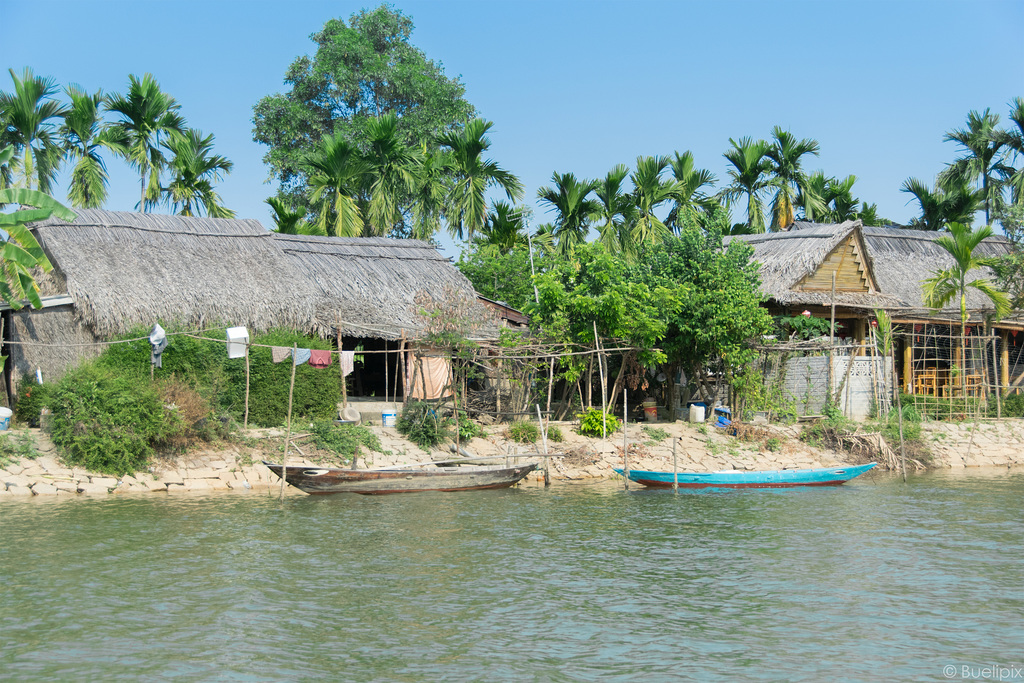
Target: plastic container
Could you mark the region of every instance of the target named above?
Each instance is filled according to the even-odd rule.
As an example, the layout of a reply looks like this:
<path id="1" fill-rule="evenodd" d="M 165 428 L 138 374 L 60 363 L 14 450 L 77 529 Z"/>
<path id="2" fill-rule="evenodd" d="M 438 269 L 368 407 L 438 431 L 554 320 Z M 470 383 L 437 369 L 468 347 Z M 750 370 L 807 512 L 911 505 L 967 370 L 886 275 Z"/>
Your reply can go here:
<path id="1" fill-rule="evenodd" d="M 657 406 L 655 400 L 645 400 L 643 403 L 643 408 L 646 422 L 656 422 L 658 418 Z"/>
<path id="2" fill-rule="evenodd" d="M 4 407 L 0 407 L 0 431 L 5 431 L 9 429 L 11 418 L 13 416 L 13 412 L 8 408 Z"/>
<path id="3" fill-rule="evenodd" d="M 245 327 L 234 327 L 226 329 L 227 345 L 227 354 L 229 359 L 240 358 L 245 357 L 246 348 L 249 342 L 249 333 Z"/>
<path id="4" fill-rule="evenodd" d="M 385 427 L 395 427 L 397 423 L 397 412 L 382 412 L 382 425 Z"/>
<path id="5" fill-rule="evenodd" d="M 691 404 L 689 408 L 689 422 L 694 423 L 705 422 L 705 412 L 706 406 L 703 404 Z"/>

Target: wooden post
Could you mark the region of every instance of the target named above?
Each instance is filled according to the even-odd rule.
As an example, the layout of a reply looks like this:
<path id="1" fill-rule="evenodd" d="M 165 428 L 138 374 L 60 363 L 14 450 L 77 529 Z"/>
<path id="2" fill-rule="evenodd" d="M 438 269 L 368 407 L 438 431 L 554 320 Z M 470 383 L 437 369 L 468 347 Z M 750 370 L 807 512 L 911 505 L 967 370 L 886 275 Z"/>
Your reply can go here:
<path id="1" fill-rule="evenodd" d="M 625 490 L 629 490 L 629 472 L 628 453 L 627 432 L 628 410 L 628 393 L 624 391 L 623 396 L 624 403 L 623 414 L 623 422 L 622 426 L 623 430 L 623 451 L 625 483 Z"/>
<path id="2" fill-rule="evenodd" d="M 1002 346 L 1000 356 L 1000 391 L 1004 390 L 1009 394 L 1010 383 L 1009 370 L 1009 330 L 1001 330 L 1000 335 Z"/>
<path id="3" fill-rule="evenodd" d="M 678 493 L 678 472 L 677 449 L 677 445 L 679 438 L 673 439 L 673 489 L 674 493 Z"/>
<path id="4" fill-rule="evenodd" d="M 998 384 L 998 380 L 996 379 L 999 375 L 999 367 L 997 363 L 996 347 L 998 338 L 993 331 L 992 340 L 993 382 L 996 382 L 995 393 L 997 408 L 997 418 L 1001 418 L 1001 388 Z"/>
<path id="5" fill-rule="evenodd" d="M 601 381 L 602 407 L 602 438 L 606 440 L 607 436 L 606 422 L 607 408 L 606 383 L 604 369 L 600 347 L 600 342 L 597 334 L 596 321 L 592 321 L 595 340 L 595 346 L 597 359 L 599 367 Z"/>
<path id="6" fill-rule="evenodd" d="M 911 326 L 911 331 L 909 335 L 904 335 L 903 364 L 904 364 L 903 373 L 904 393 L 913 394 L 914 390 L 913 355 L 913 350 L 914 340 L 913 329 Z"/>
<path id="7" fill-rule="evenodd" d="M 290 446 L 293 400 L 294 387 L 296 371 L 296 358 L 297 344 L 293 344 L 292 357 L 292 367 L 288 406 L 286 438 L 282 460 L 280 496 L 283 501 L 286 481 L 286 463 L 288 451 Z"/>
<path id="8" fill-rule="evenodd" d="M 828 389 L 827 401 L 831 402 L 836 398 L 832 395 L 835 390 L 834 366 L 833 368 L 834 358 L 835 328 L 835 302 L 836 274 L 833 269 L 832 276 L 831 301 L 830 308 L 830 334 L 828 360 L 828 371 L 827 375 Z"/>
<path id="9" fill-rule="evenodd" d="M 401 332 L 401 340 L 399 358 L 399 370 L 401 374 L 403 391 L 403 407 L 408 401 L 409 388 L 406 377 L 406 337 L 404 329 Z"/>
<path id="10" fill-rule="evenodd" d="M 248 428 L 249 405 L 250 389 L 250 346 L 247 341 L 245 349 L 246 377 L 245 403 L 244 408 L 244 429 Z"/>
<path id="11" fill-rule="evenodd" d="M 549 380 L 547 396 L 547 404 L 546 408 L 550 421 L 551 407 L 551 403 L 553 387 L 553 375 L 555 359 L 553 356 L 550 360 L 549 371 Z"/>
<path id="12" fill-rule="evenodd" d="M 347 379 L 344 372 L 344 367 L 341 359 L 342 345 L 342 338 L 340 326 L 340 320 L 336 318 L 336 332 L 337 346 L 339 354 L 339 371 L 341 379 L 341 385 L 343 397 L 343 409 L 347 409 L 348 405 L 347 394 Z"/>
<path id="13" fill-rule="evenodd" d="M 388 344 L 387 340 L 384 340 L 384 349 L 385 353 L 383 355 L 385 375 L 385 403 L 389 402 L 388 401 L 389 378 L 388 357 Z"/>
<path id="14" fill-rule="evenodd" d="M 544 486 L 546 487 L 550 486 L 549 460 L 548 453 L 548 449 L 546 437 L 547 430 L 542 419 L 541 413 L 539 402 L 536 406 L 538 421 L 541 432 L 544 452 L 543 464 L 544 476 Z"/>

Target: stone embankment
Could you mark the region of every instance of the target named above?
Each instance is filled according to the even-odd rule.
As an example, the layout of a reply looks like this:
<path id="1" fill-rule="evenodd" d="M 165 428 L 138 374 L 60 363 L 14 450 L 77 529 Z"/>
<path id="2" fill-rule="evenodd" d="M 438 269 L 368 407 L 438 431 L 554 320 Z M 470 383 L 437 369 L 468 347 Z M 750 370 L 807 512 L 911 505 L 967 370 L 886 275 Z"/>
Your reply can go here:
<path id="1" fill-rule="evenodd" d="M 284 434 L 276 430 L 251 431 L 244 444 L 230 444 L 218 450 L 198 452 L 172 459 L 158 458 L 149 471 L 119 478 L 66 467 L 46 435 L 29 429 L 39 455 L 35 458 L 25 458 L 0 468 L 0 496 L 95 495 L 130 493 L 209 491 L 249 491 L 279 485 L 279 480 L 260 461 L 279 459 Z M 714 428 L 680 423 L 630 426 L 626 438 L 630 469 L 672 470 L 674 444 L 679 471 L 756 470 L 829 466 L 854 462 L 858 458 L 848 453 L 817 449 L 799 440 L 800 427 L 765 426 L 750 440 L 739 439 Z M 1003 420 L 974 423 L 925 423 L 924 442 L 931 452 L 931 467 L 942 468 L 1024 466 L 1024 420 Z M 548 444 L 549 452 L 563 454 L 550 460 L 551 479 L 568 481 L 617 477 L 612 469 L 623 467 L 623 432 L 618 432 L 605 439 L 584 438 L 572 431 L 572 423 L 561 423 L 563 442 Z M 386 467 L 453 457 L 449 451 L 439 449 L 429 453 L 406 441 L 393 428 L 375 427 L 385 453 L 363 453 L 360 467 Z M 465 442 L 462 447 L 477 457 L 514 455 L 539 452 L 541 446 L 514 444 L 499 427 L 489 427 L 490 436 Z M 301 444 L 302 453 L 289 456 L 289 464 L 323 464 L 322 460 L 307 459 L 308 448 Z"/>

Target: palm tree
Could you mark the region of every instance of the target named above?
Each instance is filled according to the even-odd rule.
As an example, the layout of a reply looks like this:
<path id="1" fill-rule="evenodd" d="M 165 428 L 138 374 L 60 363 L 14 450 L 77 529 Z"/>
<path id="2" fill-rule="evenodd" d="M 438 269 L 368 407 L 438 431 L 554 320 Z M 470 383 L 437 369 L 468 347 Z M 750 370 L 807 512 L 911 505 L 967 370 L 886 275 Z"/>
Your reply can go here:
<path id="1" fill-rule="evenodd" d="M 814 222 L 820 222 L 828 220 L 828 207 L 825 200 L 830 185 L 835 179 L 825 175 L 823 171 L 817 170 L 806 176 L 804 184 L 798 190 L 794 204 L 802 210 L 802 216 L 805 221 Z"/>
<path id="2" fill-rule="evenodd" d="M 522 210 L 504 202 L 495 202 L 488 216 L 487 222 L 474 239 L 474 243 L 482 248 L 491 250 L 501 255 L 506 255 L 519 245 L 528 246 L 528 239 L 524 230 L 525 224 Z"/>
<path id="3" fill-rule="evenodd" d="M 1005 181 L 1010 187 L 1012 201 L 1017 204 L 1024 204 L 1024 97 L 1017 97 L 1010 103 L 1011 109 L 1009 117 L 1017 128 L 1001 131 L 1001 140 L 1003 144 L 1016 158 L 1022 162 L 1021 168 L 1017 169 L 1006 163 Z"/>
<path id="4" fill-rule="evenodd" d="M 440 230 L 446 199 L 449 193 L 450 181 L 449 169 L 451 165 L 449 156 L 440 150 L 428 148 L 425 143 L 421 143 L 419 151 L 415 158 L 414 171 L 414 183 L 412 205 L 413 237 L 422 240 L 428 240 Z"/>
<path id="5" fill-rule="evenodd" d="M 828 209 L 828 219 L 835 223 L 859 218 L 858 204 L 860 200 L 853 195 L 852 190 L 857 178 L 853 174 L 841 179 L 832 178 L 827 187 L 825 198 Z"/>
<path id="6" fill-rule="evenodd" d="M 732 181 L 722 193 L 724 200 L 730 203 L 745 196 L 747 200 L 747 225 L 751 233 L 765 233 L 763 193 L 770 185 L 767 174 L 770 169 L 771 160 L 765 157 L 771 145 L 763 140 L 755 141 L 748 137 L 744 137 L 736 141 L 730 138 L 731 149 L 727 150 L 723 155 L 733 168 L 727 170 Z"/>
<path id="7" fill-rule="evenodd" d="M 0 144 L 13 146 L 16 154 L 21 154 L 21 169 L 27 189 L 32 189 L 34 179 L 36 188 L 48 194 L 63 155 L 54 133 L 54 125 L 50 120 L 62 118 L 66 112 L 65 107 L 52 97 L 59 91 L 53 78 L 36 77 L 31 68 L 25 68 L 20 79 L 13 69 L 8 69 L 14 84 L 14 93 L 0 93 L 0 109 L 7 125 L 0 131 Z"/>
<path id="8" fill-rule="evenodd" d="M 912 194 L 921 206 L 921 216 L 912 220 L 909 226 L 916 229 L 935 231 L 944 229 L 948 223 L 956 222 L 970 225 L 981 203 L 981 193 L 970 189 L 966 184 L 952 185 L 950 180 L 946 188 L 936 187 L 934 191 L 921 181 L 915 178 L 908 178 L 900 190 Z"/>
<path id="9" fill-rule="evenodd" d="M 809 154 L 817 156 L 819 152 L 819 142 L 809 138 L 798 140 L 788 131 L 777 126 L 773 128 L 773 142 L 764 154 L 770 160 L 769 171 L 772 175 L 770 183 L 776 190 L 771 209 L 772 215 L 771 231 L 784 230 L 794 222 L 794 202 L 797 192 L 806 185 L 805 176 L 801 167 L 803 157 Z"/>
<path id="10" fill-rule="evenodd" d="M 636 205 L 631 194 L 623 189 L 624 181 L 629 174 L 629 168 L 623 164 L 618 164 L 609 171 L 603 179 L 596 181 L 594 192 L 598 208 L 589 218 L 599 232 L 598 240 L 605 246 L 609 253 L 618 254 L 622 253 L 623 245 L 628 242 L 628 232 L 635 221 L 637 212 Z"/>
<path id="11" fill-rule="evenodd" d="M 310 226 L 305 221 L 306 212 L 301 209 L 296 210 L 293 204 L 286 204 L 284 199 L 277 197 L 266 198 L 265 203 L 269 205 L 274 213 L 273 217 L 275 224 L 274 232 L 291 235 L 310 234 Z"/>
<path id="12" fill-rule="evenodd" d="M 1006 317 L 1011 307 L 1010 298 L 990 280 L 985 278 L 978 278 L 968 282 L 967 278 L 971 272 L 985 267 L 994 268 L 1000 263 L 1000 258 L 979 256 L 973 254 L 983 240 L 992 235 L 992 228 L 986 225 L 973 233 L 967 225 L 953 221 L 948 227 L 949 234 L 938 237 L 935 242 L 949 253 L 955 263 L 949 268 L 937 271 L 922 284 L 925 305 L 938 312 L 955 298 L 959 301 L 961 320 L 960 349 L 964 348 L 968 315 L 966 299 L 968 290 L 972 288 L 987 296 L 994 306 L 996 320 Z"/>
<path id="13" fill-rule="evenodd" d="M 677 184 L 675 202 L 665 222 L 677 234 L 682 230 L 681 216 L 688 215 L 697 218 L 702 214 L 706 215 L 712 211 L 716 203 L 702 188 L 713 186 L 717 179 L 708 169 L 696 169 L 692 152 L 687 151 L 682 154 L 675 152 L 669 163 Z"/>
<path id="14" fill-rule="evenodd" d="M 628 233 L 628 242 L 623 245 L 623 252 L 630 256 L 637 253 L 641 244 L 658 244 L 671 234 L 671 230 L 654 213 L 666 202 L 677 200 L 679 196 L 677 181 L 663 179 L 662 174 L 669 165 L 669 159 L 664 156 L 649 157 L 637 157 L 635 171 L 630 177 L 634 187 L 633 197 L 637 207 L 637 218 Z"/>
<path id="15" fill-rule="evenodd" d="M 968 113 L 967 127 L 950 131 L 944 136 L 944 140 L 959 143 L 967 152 L 951 164 L 939 175 L 939 184 L 944 188 L 972 184 L 980 180 L 982 201 L 984 206 L 986 225 L 991 224 L 991 211 L 1000 211 L 1002 204 L 1002 183 L 1000 177 L 1010 170 L 1002 163 L 1004 138 L 998 127 L 999 117 L 987 109 L 981 114 L 973 110 Z"/>
<path id="16" fill-rule="evenodd" d="M 123 118 L 114 125 L 129 141 L 124 157 L 140 174 L 140 194 L 139 211 L 145 211 L 158 202 L 161 194 L 160 174 L 167 162 L 161 151 L 161 135 L 184 131 L 186 121 L 178 112 L 180 106 L 173 97 L 161 91 L 158 83 L 151 74 L 145 73 L 141 80 L 134 75 L 129 76 L 129 86 L 127 97 L 116 93 L 108 98 L 106 110 L 119 114 Z"/>
<path id="17" fill-rule="evenodd" d="M 89 95 L 76 84 L 64 89 L 71 103 L 64 117 L 64 121 L 60 128 L 60 133 L 66 158 L 74 165 L 68 195 L 72 206 L 82 208 L 100 208 L 107 197 L 108 176 L 105 164 L 100 154 L 102 148 L 123 156 L 127 149 L 128 140 L 120 129 L 103 125 L 101 106 L 106 100 L 101 91 Z"/>
<path id="18" fill-rule="evenodd" d="M 598 187 L 598 180 L 579 180 L 571 173 L 559 174 L 555 171 L 552 175 L 553 187 L 541 187 L 537 195 L 540 201 L 550 205 L 550 210 L 557 213 L 552 235 L 559 251 L 563 254 L 569 254 L 575 246 L 585 241 L 589 230 L 591 217 L 600 211 L 600 204 L 595 200 L 589 199 L 589 195 Z"/>
<path id="19" fill-rule="evenodd" d="M 416 160 L 416 150 L 405 145 L 397 134 L 397 116 L 393 111 L 367 122 L 366 130 L 369 140 L 369 146 L 363 157 L 368 167 L 369 200 L 366 215 L 369 231 L 372 235 L 384 235 L 391 231 L 402 218 L 400 206 L 415 186 Z"/>
<path id="20" fill-rule="evenodd" d="M 446 214 L 449 230 L 461 240 L 465 236 L 471 238 L 474 232 L 484 226 L 487 215 L 485 192 L 490 187 L 501 187 L 510 201 L 519 201 L 523 195 L 523 188 L 519 179 L 492 160 L 482 157 L 491 144 L 485 133 L 493 126 L 493 122 L 477 118 L 470 121 L 461 132 L 447 133 L 439 138 L 439 144 L 450 152 L 451 169 L 454 179 L 448 197 Z"/>
<path id="21" fill-rule="evenodd" d="M 332 135 L 325 135 L 315 149 L 307 155 L 304 166 L 310 175 L 309 182 L 311 190 L 310 198 L 314 205 L 319 207 L 319 215 L 316 225 L 326 235 L 352 237 L 361 235 L 363 228 L 362 218 L 356 198 L 359 193 L 368 166 L 363 160 L 357 148 L 346 140 L 342 130 Z"/>
<path id="22" fill-rule="evenodd" d="M 236 214 L 222 205 L 220 198 L 213 186 L 232 170 L 233 163 L 221 155 L 211 155 L 214 138 L 212 134 L 204 137 L 199 130 L 189 129 L 184 133 L 172 132 L 162 144 L 173 155 L 168 166 L 172 177 L 163 191 L 172 207 L 182 216 L 207 215 L 217 218 L 232 218 Z"/>

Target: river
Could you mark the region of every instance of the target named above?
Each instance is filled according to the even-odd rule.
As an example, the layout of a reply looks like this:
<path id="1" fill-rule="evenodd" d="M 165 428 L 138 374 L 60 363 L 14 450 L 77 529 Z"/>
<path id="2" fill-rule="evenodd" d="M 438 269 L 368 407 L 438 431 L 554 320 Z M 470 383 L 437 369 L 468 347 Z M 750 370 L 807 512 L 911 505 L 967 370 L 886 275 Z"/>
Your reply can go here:
<path id="1" fill-rule="evenodd" d="M 631 681 L 720 680 L 811 681 L 960 680 L 989 667 L 1019 667 L 1024 658 L 1024 471 L 970 473 L 935 472 L 911 477 L 909 484 L 887 473 L 870 474 L 842 487 L 693 493 L 623 489 L 621 483 L 575 483 L 501 491 L 373 497 L 288 495 L 283 502 L 270 492 L 16 499 L 0 503 L 0 680 L 343 681 Z"/>

